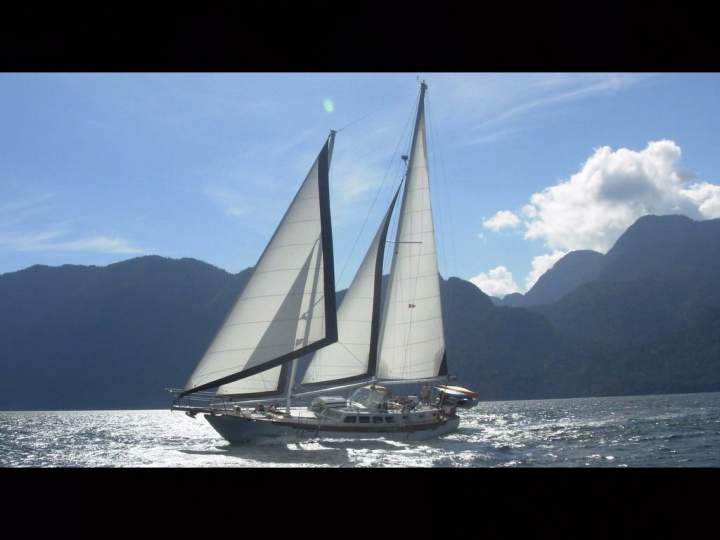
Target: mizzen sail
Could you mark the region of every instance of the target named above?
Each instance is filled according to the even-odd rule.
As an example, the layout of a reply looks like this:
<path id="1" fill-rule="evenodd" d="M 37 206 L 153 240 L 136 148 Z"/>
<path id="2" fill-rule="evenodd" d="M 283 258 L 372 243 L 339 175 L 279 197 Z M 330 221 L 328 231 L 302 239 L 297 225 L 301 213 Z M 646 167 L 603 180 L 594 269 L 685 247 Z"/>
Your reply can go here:
<path id="1" fill-rule="evenodd" d="M 334 133 L 331 133 L 257 264 L 250 279 L 187 383 L 184 394 L 221 386 L 217 394 L 263 395 L 280 391 L 282 384 L 283 364 L 337 341 L 337 327 L 328 174 Z"/>

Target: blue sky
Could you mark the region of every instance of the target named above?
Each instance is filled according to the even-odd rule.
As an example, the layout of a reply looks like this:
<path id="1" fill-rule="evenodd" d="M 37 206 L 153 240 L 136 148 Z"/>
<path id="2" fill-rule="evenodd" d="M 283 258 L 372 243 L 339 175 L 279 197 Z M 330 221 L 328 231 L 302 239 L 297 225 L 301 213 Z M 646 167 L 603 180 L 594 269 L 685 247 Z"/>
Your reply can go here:
<path id="1" fill-rule="evenodd" d="M 235 273 L 254 264 L 332 127 L 339 130 L 331 172 L 337 287 L 347 286 L 400 179 L 418 87 L 416 74 L 84 74 L 3 74 L 0 78 L 0 274 L 36 264 L 105 264 L 145 254 L 197 258 Z M 421 74 L 428 82 L 431 176 L 441 273 L 473 280 L 485 291 L 499 296 L 524 289 L 558 258 L 571 249 L 607 250 L 623 229 L 644 213 L 684 213 L 696 219 L 720 218 L 720 76 L 716 74 L 429 74 Z"/>

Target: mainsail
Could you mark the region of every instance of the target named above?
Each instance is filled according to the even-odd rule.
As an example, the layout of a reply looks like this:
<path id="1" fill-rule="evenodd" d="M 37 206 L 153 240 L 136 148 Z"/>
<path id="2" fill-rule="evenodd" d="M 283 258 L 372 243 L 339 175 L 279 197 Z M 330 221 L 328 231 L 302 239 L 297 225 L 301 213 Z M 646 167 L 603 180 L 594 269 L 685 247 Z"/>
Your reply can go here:
<path id="1" fill-rule="evenodd" d="M 444 362 L 445 348 L 440 291 L 440 279 L 438 271 L 429 185 L 424 104 L 426 85 L 422 83 L 409 161 L 397 230 L 380 335 L 378 378 L 396 380 L 418 379 L 436 377 L 446 367 Z"/>
<path id="2" fill-rule="evenodd" d="M 281 391 L 288 362 L 337 341 L 337 326 L 328 175 L 334 132 L 329 137 L 255 267 L 252 275 L 202 359 L 191 376 L 182 395 L 220 386 L 218 395 L 266 396 Z"/>
<path id="3" fill-rule="evenodd" d="M 302 386 L 309 386 L 330 383 L 341 383 L 369 378 L 375 374 L 377 363 L 377 349 L 381 303 L 381 293 L 382 275 L 385 247 L 389 224 L 399 191 L 398 189 L 372 242 L 338 310 L 338 342 L 316 351 L 302 381 Z"/>

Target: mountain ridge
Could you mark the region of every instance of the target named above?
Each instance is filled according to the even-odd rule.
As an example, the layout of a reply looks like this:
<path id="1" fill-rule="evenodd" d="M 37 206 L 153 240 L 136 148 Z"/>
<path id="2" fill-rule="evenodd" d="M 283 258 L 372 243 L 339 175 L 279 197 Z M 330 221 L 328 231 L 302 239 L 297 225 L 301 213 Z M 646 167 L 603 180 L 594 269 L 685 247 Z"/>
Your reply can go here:
<path id="1" fill-rule="evenodd" d="M 612 254 L 612 271 L 583 283 L 553 303 L 526 307 L 498 306 L 473 284 L 455 277 L 440 280 L 447 351 L 451 373 L 458 376 L 457 382 L 479 390 L 482 399 L 532 399 L 663 392 L 720 390 L 720 226 L 720 219 L 694 223 L 660 217 L 629 228 L 605 258 Z M 183 385 L 247 281 L 251 268 L 233 274 L 197 259 L 144 256 L 104 266 L 63 265 L 54 267 L 39 265 L 0 275 L 0 409 L 94 409 L 167 407 L 171 400 L 162 388 Z M 657 241 L 652 236 L 668 227 L 668 242 Z M 676 268 L 666 262 L 684 258 Z"/>

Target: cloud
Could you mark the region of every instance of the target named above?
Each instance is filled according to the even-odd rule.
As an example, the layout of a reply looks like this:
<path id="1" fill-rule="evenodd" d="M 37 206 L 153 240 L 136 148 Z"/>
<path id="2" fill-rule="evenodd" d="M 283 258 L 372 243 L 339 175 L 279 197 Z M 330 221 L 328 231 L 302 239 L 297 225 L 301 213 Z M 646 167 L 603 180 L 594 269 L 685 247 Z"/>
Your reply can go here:
<path id="1" fill-rule="evenodd" d="M 71 251 L 119 254 L 140 254 L 146 251 L 133 245 L 128 241 L 119 237 L 94 236 L 70 240 L 63 240 L 67 235 L 66 231 L 60 230 L 48 230 L 39 232 L 23 233 L 0 233 L 0 247 L 16 251 L 29 252 Z"/>
<path id="2" fill-rule="evenodd" d="M 488 119 L 484 124 L 503 122 L 541 108 L 564 103 L 591 96 L 608 93 L 620 90 L 635 82 L 636 77 L 625 74 L 598 74 L 599 78 L 578 76 L 570 78 L 560 75 L 556 78 L 551 77 L 537 81 L 533 85 L 535 89 L 541 90 L 571 87 L 568 89 L 543 95 L 539 93 L 531 95 L 531 97 L 512 107 L 506 109 Z"/>
<path id="3" fill-rule="evenodd" d="M 455 121 L 462 125 L 471 124 L 470 130 L 485 132 L 467 144 L 491 142 L 510 135 L 516 131 L 506 126 L 542 110 L 580 100 L 622 91 L 649 77 L 645 74 L 583 73 L 568 74 L 556 73 L 526 73 L 522 74 L 476 74 L 446 75 L 431 79 L 431 95 L 442 95 L 443 99 L 437 103 L 438 114 L 444 118 L 444 122 Z M 463 130 L 467 141 L 467 130 Z"/>
<path id="4" fill-rule="evenodd" d="M 501 265 L 494 268 L 485 273 L 481 273 L 468 280 L 473 283 L 485 293 L 489 295 L 501 298 L 510 293 L 519 292 L 519 289 L 513 278 L 512 273 L 506 267 Z"/>
<path id="5" fill-rule="evenodd" d="M 510 228 L 514 228 L 520 225 L 521 222 L 517 215 L 510 211 L 498 211 L 495 215 L 488 219 L 483 221 L 483 227 L 491 230 L 497 232 L 503 229 Z"/>
<path id="6" fill-rule="evenodd" d="M 119 254 L 138 254 L 145 253 L 144 249 L 133 246 L 128 240 L 118 237 L 95 236 L 68 241 L 35 246 L 35 250 L 48 251 L 74 251 L 104 253 Z"/>
<path id="7" fill-rule="evenodd" d="M 459 146 L 465 147 L 470 146 L 479 146 L 496 142 L 508 139 L 521 130 L 517 128 L 507 128 L 489 132 L 481 136 L 473 138 L 470 138 L 459 143 Z"/>
<path id="8" fill-rule="evenodd" d="M 45 215 L 53 208 L 49 202 L 53 194 L 43 194 L 5 203 L 0 206 L 0 250 L 31 252 L 69 251 L 120 254 L 134 254 L 145 253 L 144 249 L 135 246 L 129 241 L 121 237 L 97 235 L 88 237 L 72 238 L 72 232 L 69 227 L 70 221 L 57 221 L 47 224 L 44 228 L 32 227 L 27 227 L 28 222 L 35 220 L 39 216 Z"/>
<path id="9" fill-rule="evenodd" d="M 533 258 L 531 270 L 525 280 L 525 291 L 529 291 L 544 273 L 554 266 L 555 263 L 567 253 L 563 251 L 555 251 L 551 253 L 538 256 Z"/>
<path id="10" fill-rule="evenodd" d="M 605 253 L 629 226 L 641 216 L 649 214 L 683 214 L 696 219 L 720 217 L 720 186 L 706 182 L 689 183 L 688 176 L 678 166 L 681 155 L 681 148 L 671 140 L 650 141 L 645 149 L 638 151 L 622 148 L 614 150 L 607 146 L 597 149 L 578 172 L 565 181 L 532 195 L 529 204 L 523 208 L 526 229 L 525 238 L 541 240 L 554 251 L 591 249 Z"/>
<path id="11" fill-rule="evenodd" d="M 483 223 L 484 227 L 496 231 L 507 227 L 524 226 L 526 240 L 541 240 L 550 252 L 533 258 L 531 270 L 525 280 L 525 290 L 529 290 L 544 272 L 569 251 L 584 249 L 607 252 L 628 227 L 641 217 L 650 214 L 683 214 L 695 219 L 707 219 L 720 217 L 720 185 L 696 180 L 693 174 L 679 168 L 682 153 L 679 145 L 671 140 L 650 141 L 644 149 L 638 151 L 625 148 L 614 150 L 608 146 L 597 148 L 576 173 L 569 178 L 532 195 L 528 204 L 524 205 L 518 215 L 510 211 L 500 211 Z"/>
<path id="12" fill-rule="evenodd" d="M 716 185 L 705 182 L 691 184 L 687 189 L 680 191 L 698 205 L 698 211 L 704 217 L 713 218 L 720 217 L 720 185 Z"/>

